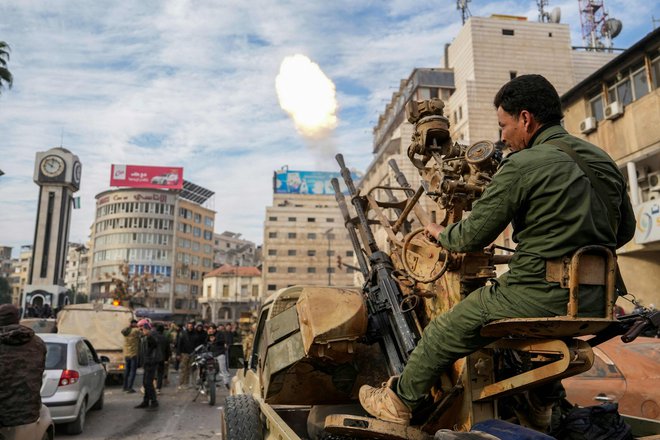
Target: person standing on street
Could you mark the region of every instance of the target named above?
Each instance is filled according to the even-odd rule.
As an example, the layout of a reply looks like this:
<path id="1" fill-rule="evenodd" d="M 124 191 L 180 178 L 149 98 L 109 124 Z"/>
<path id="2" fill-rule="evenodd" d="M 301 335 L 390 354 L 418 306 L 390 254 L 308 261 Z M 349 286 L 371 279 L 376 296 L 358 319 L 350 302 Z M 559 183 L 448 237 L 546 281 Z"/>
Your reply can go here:
<path id="1" fill-rule="evenodd" d="M 194 321 L 189 321 L 186 325 L 186 329 L 181 332 L 176 349 L 176 354 L 180 364 L 179 389 L 190 386 L 191 366 L 192 359 L 191 354 L 196 347 L 197 338 L 195 332 L 194 325 Z"/>
<path id="2" fill-rule="evenodd" d="M 0 427 L 7 427 L 23 425 L 35 422 L 39 417 L 41 406 L 41 400 L 40 393 L 45 366 L 46 344 L 29 328 L 19 324 L 19 311 L 17 307 L 11 304 L 2 304 L 0 308 Z"/>
<path id="3" fill-rule="evenodd" d="M 157 363 L 156 374 L 156 393 L 160 395 L 163 384 L 165 375 L 166 375 L 167 361 L 171 355 L 170 343 L 164 333 L 164 324 L 156 324 L 156 332 L 153 334 L 157 341 L 161 360 Z"/>
<path id="4" fill-rule="evenodd" d="M 227 369 L 226 352 L 226 346 L 223 332 L 218 332 L 215 324 L 211 324 L 207 331 L 208 337 L 207 344 L 214 357 L 217 359 L 219 368 L 219 373 L 226 388 L 229 389 L 230 374 Z"/>
<path id="5" fill-rule="evenodd" d="M 361 386 L 359 400 L 365 410 L 380 419 L 405 425 L 409 424 L 413 411 L 420 406 L 441 373 L 459 359 L 495 340 L 481 336 L 480 331 L 485 324 L 498 319 L 525 317 L 544 317 L 565 315 L 569 292 L 547 274 L 547 268 L 572 255 L 577 249 L 589 245 L 601 245 L 613 251 L 629 241 L 634 235 L 636 223 L 626 188 L 626 182 L 617 165 L 605 151 L 579 138 L 569 135 L 560 124 L 562 113 L 559 95 L 550 82 L 540 75 L 520 75 L 501 87 L 494 100 L 502 140 L 511 152 L 504 160 L 480 199 L 474 203 L 470 216 L 446 227 L 432 223 L 426 225 L 426 234 L 450 252 L 480 251 L 493 242 L 510 222 L 513 227 L 513 239 L 517 246 L 507 272 L 491 283 L 472 292 L 449 311 L 437 316 L 425 327 L 422 337 L 399 377 L 394 376 L 381 388 Z M 580 287 L 579 316 L 602 317 L 605 313 L 604 286 L 585 285 Z"/>
<path id="6" fill-rule="evenodd" d="M 123 391 L 127 393 L 134 393 L 136 392 L 133 387 L 137 369 L 138 361 L 138 350 L 140 335 L 140 331 L 137 327 L 137 320 L 132 319 L 128 327 L 124 328 L 121 332 L 124 337 L 124 341 L 123 352 L 125 360 Z"/>
<path id="7" fill-rule="evenodd" d="M 156 393 L 154 386 L 154 379 L 158 363 L 162 360 L 161 352 L 159 347 L 157 338 L 154 331 L 152 330 L 151 325 L 145 318 L 138 322 L 138 328 L 141 330 L 141 334 L 138 353 L 139 363 L 143 368 L 144 372 L 143 379 L 143 386 L 145 391 L 143 401 L 134 408 L 146 408 L 155 409 L 159 406 Z"/>

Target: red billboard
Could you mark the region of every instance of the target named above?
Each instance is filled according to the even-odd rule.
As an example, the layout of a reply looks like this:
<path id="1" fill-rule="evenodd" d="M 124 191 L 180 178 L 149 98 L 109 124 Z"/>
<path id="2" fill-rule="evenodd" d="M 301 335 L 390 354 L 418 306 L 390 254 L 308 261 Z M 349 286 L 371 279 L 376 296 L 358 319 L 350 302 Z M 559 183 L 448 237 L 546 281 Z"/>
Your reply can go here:
<path id="1" fill-rule="evenodd" d="M 129 165 L 121 165 L 113 164 L 111 168 L 111 175 L 110 186 L 146 188 L 171 189 L 183 189 L 183 167 L 163 167 L 151 166 Z"/>

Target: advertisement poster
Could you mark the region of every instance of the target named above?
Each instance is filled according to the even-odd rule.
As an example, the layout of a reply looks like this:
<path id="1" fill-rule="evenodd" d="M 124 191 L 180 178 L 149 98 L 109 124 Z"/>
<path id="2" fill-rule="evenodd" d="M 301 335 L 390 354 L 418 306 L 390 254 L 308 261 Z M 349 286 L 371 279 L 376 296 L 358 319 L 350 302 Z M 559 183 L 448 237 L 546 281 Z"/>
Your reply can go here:
<path id="1" fill-rule="evenodd" d="M 636 207 L 636 213 L 637 225 L 635 233 L 635 243 L 642 244 L 660 241 L 660 199 L 647 201 Z"/>
<path id="2" fill-rule="evenodd" d="M 163 167 L 151 166 L 129 165 L 121 165 L 113 164 L 111 168 L 111 176 L 110 185 L 120 187 L 152 188 L 161 189 L 183 189 L 183 167 Z"/>
<path id="3" fill-rule="evenodd" d="M 274 193 L 308 194 L 321 195 L 335 195 L 334 190 L 331 184 L 331 178 L 337 178 L 340 184 L 340 187 L 343 193 L 347 193 L 347 189 L 343 180 L 339 172 L 307 171 L 298 171 L 285 169 L 285 170 L 276 171 L 274 177 Z M 357 187 L 361 176 L 353 171 L 351 175 L 355 185 Z"/>

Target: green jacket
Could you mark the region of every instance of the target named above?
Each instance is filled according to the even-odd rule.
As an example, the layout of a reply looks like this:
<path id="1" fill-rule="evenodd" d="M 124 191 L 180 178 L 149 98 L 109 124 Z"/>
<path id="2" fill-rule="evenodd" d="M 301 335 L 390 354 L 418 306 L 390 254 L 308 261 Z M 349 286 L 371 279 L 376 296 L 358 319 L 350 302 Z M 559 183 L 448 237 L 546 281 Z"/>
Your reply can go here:
<path id="1" fill-rule="evenodd" d="M 123 353 L 125 357 L 138 357 L 138 349 L 140 341 L 141 331 L 136 327 L 126 327 L 121 331 L 125 338 L 124 342 Z"/>
<path id="2" fill-rule="evenodd" d="M 478 251 L 493 242 L 510 222 L 513 227 L 513 240 L 517 246 L 507 274 L 500 278 L 500 282 L 510 286 L 536 284 L 545 284 L 545 260 L 566 255 L 585 245 L 599 244 L 615 250 L 633 238 L 636 223 L 623 176 L 614 162 L 603 150 L 585 141 L 570 135 L 559 125 L 543 127 L 529 147 L 509 155 L 503 160 L 498 171 L 482 196 L 474 205 L 469 217 L 447 227 L 438 238 L 444 248 L 455 252 Z M 572 158 L 556 146 L 546 142 L 550 139 L 561 140 L 576 151 L 603 181 L 608 190 L 607 201 L 600 200 L 586 176 Z M 608 210 L 604 203 L 610 203 L 615 206 L 617 230 L 613 231 L 608 219 Z"/>

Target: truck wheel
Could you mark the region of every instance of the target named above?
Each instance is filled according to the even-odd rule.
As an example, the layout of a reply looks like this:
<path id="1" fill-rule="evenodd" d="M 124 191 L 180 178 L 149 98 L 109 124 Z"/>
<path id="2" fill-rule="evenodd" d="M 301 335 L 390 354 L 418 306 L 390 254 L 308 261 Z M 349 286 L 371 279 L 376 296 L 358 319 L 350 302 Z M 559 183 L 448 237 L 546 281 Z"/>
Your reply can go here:
<path id="1" fill-rule="evenodd" d="M 225 405 L 221 413 L 221 422 L 223 435 L 223 439 L 228 440 L 243 440 L 248 439 L 259 440 L 263 439 L 259 405 L 251 395 L 241 394 L 226 397 Z"/>

